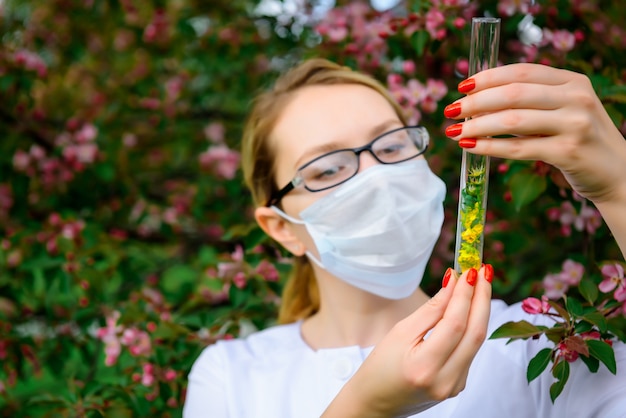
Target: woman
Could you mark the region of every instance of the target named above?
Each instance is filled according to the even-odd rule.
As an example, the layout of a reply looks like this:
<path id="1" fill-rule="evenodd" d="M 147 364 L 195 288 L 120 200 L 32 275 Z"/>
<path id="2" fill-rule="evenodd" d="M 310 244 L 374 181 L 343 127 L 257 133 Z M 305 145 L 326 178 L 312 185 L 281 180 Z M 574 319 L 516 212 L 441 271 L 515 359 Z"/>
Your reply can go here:
<path id="1" fill-rule="evenodd" d="M 243 142 L 243 170 L 257 206 L 255 217 L 262 229 L 296 257 L 295 268 L 285 290 L 278 325 L 241 340 L 219 342 L 203 351 L 190 373 L 185 417 L 393 417 L 402 416 L 439 417 L 622 416 L 626 410 L 626 350 L 623 344 L 614 344 L 619 373 L 616 377 L 605 370 L 590 374 L 584 365 L 574 364 L 569 384 L 553 406 L 547 389 L 552 380 L 547 373 L 529 385 L 526 380 L 527 361 L 547 343 L 542 340 L 506 345 L 502 339 L 484 342 L 485 336 L 506 321 L 523 319 L 521 309 L 490 300 L 493 269 L 488 265 L 458 274 L 449 268 L 442 282 L 442 289 L 431 299 L 418 286 L 441 227 L 444 185 L 430 170 L 423 155 L 429 140 L 422 127 L 406 127 L 401 111 L 384 88 L 371 78 L 321 59 L 307 61 L 280 78 L 272 90 L 257 98 L 245 130 Z M 467 96 L 446 108 L 445 114 L 456 119 L 478 116 L 448 131 L 451 138 L 472 152 L 506 158 L 543 160 L 560 168 L 575 189 L 596 204 L 626 255 L 626 189 L 626 144 L 601 105 L 587 79 L 575 73 L 532 64 L 518 64 L 480 72 L 458 86 Z M 514 139 L 485 138 L 505 133 L 516 135 Z"/>

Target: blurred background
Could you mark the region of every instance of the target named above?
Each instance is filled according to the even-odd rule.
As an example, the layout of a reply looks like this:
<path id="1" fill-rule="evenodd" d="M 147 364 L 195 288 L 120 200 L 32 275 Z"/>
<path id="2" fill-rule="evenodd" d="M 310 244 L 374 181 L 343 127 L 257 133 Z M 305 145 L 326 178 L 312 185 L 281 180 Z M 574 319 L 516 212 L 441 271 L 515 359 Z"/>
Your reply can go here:
<path id="1" fill-rule="evenodd" d="M 243 186 L 239 166 L 239 138 L 251 98 L 288 68 L 306 57 L 321 56 L 371 74 L 388 86 L 411 122 L 426 125 L 434 139 L 426 158 L 447 184 L 446 222 L 423 285 L 428 292 L 436 291 L 446 267 L 452 266 L 461 151 L 444 136 L 443 107 L 459 97 L 455 86 L 467 76 L 470 18 L 488 15 L 502 18 L 500 63 L 537 62 L 587 73 L 616 125 L 626 132 L 626 43 L 626 9 L 614 1 L 568 0 L 431 1 L 231 0 L 0 0 L 0 415 L 11 417 L 180 417 L 188 370 L 202 348 L 220 339 L 239 337 L 273 324 L 291 259 L 255 227 L 249 195 Z M 492 161 L 484 259 L 496 266 L 495 296 L 511 303 L 546 291 L 557 298 L 567 292 L 573 278 L 600 281 L 599 262 L 622 257 L 593 205 L 573 193 L 559 172 L 543 162 Z"/>

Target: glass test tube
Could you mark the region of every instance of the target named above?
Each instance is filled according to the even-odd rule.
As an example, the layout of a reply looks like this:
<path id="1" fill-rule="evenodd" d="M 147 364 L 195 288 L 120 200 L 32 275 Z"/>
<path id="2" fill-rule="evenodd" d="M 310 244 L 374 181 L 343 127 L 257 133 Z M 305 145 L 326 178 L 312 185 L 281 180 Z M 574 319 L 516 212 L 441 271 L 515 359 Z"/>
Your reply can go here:
<path id="1" fill-rule="evenodd" d="M 481 268 L 483 251 L 485 216 L 487 200 L 489 169 L 490 158 L 488 156 L 476 155 L 463 150 L 460 181 L 460 191 L 457 222 L 455 257 L 454 265 L 455 271 L 462 272 L 472 267 L 477 269 Z M 500 19 L 490 17 L 472 18 L 468 78 L 480 71 L 496 67 L 497 63 L 500 32 Z"/>

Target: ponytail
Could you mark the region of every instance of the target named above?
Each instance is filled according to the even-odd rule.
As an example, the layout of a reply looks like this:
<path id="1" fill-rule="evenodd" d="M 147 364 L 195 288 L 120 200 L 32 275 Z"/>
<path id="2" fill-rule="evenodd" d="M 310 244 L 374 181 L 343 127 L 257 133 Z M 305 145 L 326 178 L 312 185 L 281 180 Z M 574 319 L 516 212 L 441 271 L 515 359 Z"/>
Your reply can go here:
<path id="1" fill-rule="evenodd" d="M 291 323 L 308 317 L 319 311 L 320 302 L 319 291 L 313 269 L 309 261 L 306 256 L 295 257 L 294 265 L 291 273 L 283 290 L 282 299 L 279 313 L 278 322 L 281 324 Z"/>

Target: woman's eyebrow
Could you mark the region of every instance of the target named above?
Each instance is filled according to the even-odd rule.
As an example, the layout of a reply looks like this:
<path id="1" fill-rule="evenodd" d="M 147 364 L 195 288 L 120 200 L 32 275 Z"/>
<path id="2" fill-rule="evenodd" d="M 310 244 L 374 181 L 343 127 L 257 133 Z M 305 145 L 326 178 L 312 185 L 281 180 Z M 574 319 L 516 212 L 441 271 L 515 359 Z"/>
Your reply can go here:
<path id="1" fill-rule="evenodd" d="M 342 145 L 346 141 L 338 140 L 333 140 L 314 147 L 308 150 L 298 159 L 294 165 L 294 169 L 298 169 L 305 164 L 310 160 L 326 153 L 341 149 L 349 149 L 351 148 Z M 389 119 L 372 127 L 368 132 L 367 141 L 371 141 L 390 129 L 404 126 L 400 120 L 396 119 Z"/>

